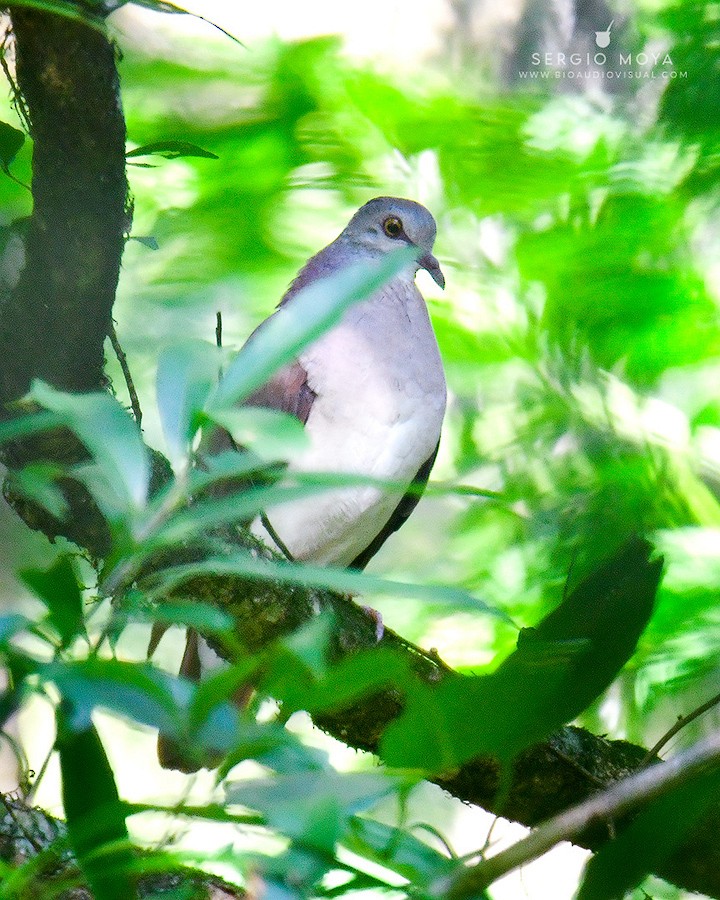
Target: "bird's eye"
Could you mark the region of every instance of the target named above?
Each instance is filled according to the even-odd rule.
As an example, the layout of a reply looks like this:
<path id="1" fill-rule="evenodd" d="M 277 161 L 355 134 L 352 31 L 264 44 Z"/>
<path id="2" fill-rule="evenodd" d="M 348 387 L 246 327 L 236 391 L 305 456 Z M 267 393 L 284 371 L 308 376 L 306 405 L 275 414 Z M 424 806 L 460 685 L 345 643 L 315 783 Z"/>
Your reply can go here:
<path id="1" fill-rule="evenodd" d="M 396 238 L 402 234 L 403 230 L 403 226 L 401 221 L 398 217 L 391 216 L 384 221 L 383 226 L 384 231 L 390 238 Z"/>

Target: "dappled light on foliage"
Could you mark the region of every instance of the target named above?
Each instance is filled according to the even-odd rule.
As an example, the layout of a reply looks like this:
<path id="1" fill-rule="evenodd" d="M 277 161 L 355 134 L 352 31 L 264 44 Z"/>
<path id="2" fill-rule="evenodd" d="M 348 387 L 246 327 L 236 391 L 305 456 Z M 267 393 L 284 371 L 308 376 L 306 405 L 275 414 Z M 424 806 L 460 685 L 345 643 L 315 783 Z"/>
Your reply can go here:
<path id="1" fill-rule="evenodd" d="M 185 865 L 219 873 L 256 897 L 329 897 L 364 890 L 436 900 L 465 897 L 463 874 L 482 854 L 485 835 L 476 834 L 468 858 L 455 857 L 450 824 L 423 807 L 423 781 L 432 780 L 460 799 L 533 826 L 655 760 L 643 758 L 677 719 L 720 692 L 720 20 L 716 2 L 602 7 L 598 21 L 576 17 L 572 38 L 551 40 L 537 3 L 518 8 L 495 49 L 469 29 L 448 25 L 448 51 L 419 62 L 414 72 L 349 59 L 339 38 L 270 39 L 242 46 L 215 30 L 175 33 L 168 23 L 185 16 L 161 0 L 136 3 L 20 2 L 11 16 L 63 15 L 68 28 L 88 29 L 101 41 L 106 28 L 122 51 L 116 60 L 127 127 L 128 231 L 112 318 L 131 373 L 132 390 L 109 341 L 104 347 L 111 390 L 99 379 L 80 393 L 36 371 L 25 397 L 2 395 L 0 446 L 7 471 L 3 493 L 0 658 L 8 678 L 0 719 L 12 735 L 24 795 L 36 777 L 40 800 L 50 807 L 61 796 L 67 827 L 46 852 L 57 867 L 53 891 L 88 883 L 98 898 L 128 897 L 150 875 Z M 378 195 L 414 198 L 433 211 L 446 291 L 419 272 L 440 349 L 450 395 L 437 464 L 422 503 L 364 572 L 296 563 L 264 548 L 247 526 L 272 505 L 373 482 L 358 476 L 287 472 L 306 435 L 297 418 L 266 409 L 238 408 L 277 369 L 408 265 L 410 250 L 391 255 L 375 268 L 346 269 L 299 292 L 297 313 L 237 354 L 246 337 L 274 308 L 299 267 L 338 234 L 356 207 Z M 627 819 L 597 822 L 564 837 L 596 851 L 579 898 L 621 896 L 650 874 L 720 897 L 720 866 L 697 835 L 717 821 L 717 758 L 707 772 L 653 799 L 627 828 Z M 0 122 L 0 336 L 14 361 L 5 318 L 22 289 L 32 217 L 33 132 L 8 88 Z M 192 781 L 160 772 L 149 755 L 145 772 L 126 771 L 107 734 L 151 753 L 157 731 L 183 749 L 189 767 L 217 766 L 217 775 Z M 187 626 L 231 662 L 200 683 L 177 674 L 177 636 Z M 586 69 L 605 78 L 555 76 L 574 46 L 602 47 L 595 35 L 617 18 L 606 52 L 616 70 L 640 74 L 613 81 L 597 58 Z M 43 876 L 37 861 L 12 854 L 0 860 L 0 900 L 23 895 Z M 717 707 L 690 721 L 658 755 L 690 747 L 718 725 Z M 213 428 L 225 427 L 233 438 L 227 451 L 197 464 L 196 452 Z M 60 774 L 43 771 L 42 728 L 54 730 Z M 217 825 L 210 846 L 173 839 L 200 823 Z M 170 630 L 151 659 L 144 658 L 151 626 L 155 635 Z M 5 74 L 16 79 L 14 49 L 8 37 Z"/>

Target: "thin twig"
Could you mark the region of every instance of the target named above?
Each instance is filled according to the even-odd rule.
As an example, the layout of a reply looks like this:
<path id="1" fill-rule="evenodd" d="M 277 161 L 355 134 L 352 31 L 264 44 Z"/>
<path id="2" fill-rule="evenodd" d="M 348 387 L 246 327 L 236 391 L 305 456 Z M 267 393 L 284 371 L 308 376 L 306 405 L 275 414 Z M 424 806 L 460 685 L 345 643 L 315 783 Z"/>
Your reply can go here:
<path id="1" fill-rule="evenodd" d="M 7 51 L 8 45 L 13 35 L 12 28 L 8 27 L 3 38 L 0 48 L 0 66 L 10 86 L 11 92 L 11 102 L 28 133 L 32 131 L 29 113 L 23 96 L 11 72 L 7 62 Z"/>
<path id="2" fill-rule="evenodd" d="M 640 763 L 638 768 L 643 768 L 652 762 L 666 743 L 674 737 L 681 729 L 704 713 L 720 703 L 720 692 L 710 699 L 685 716 L 679 716 L 677 720 L 674 724 L 658 741 L 647 753 Z"/>
<path id="3" fill-rule="evenodd" d="M 28 191 L 32 193 L 32 189 L 31 186 L 15 176 L 9 169 L 8 164 L 4 164 L 0 167 L 3 173 L 11 180 Z"/>
<path id="4" fill-rule="evenodd" d="M 222 350 L 223 344 L 223 327 L 222 312 L 217 310 L 216 315 L 216 326 L 215 331 L 216 345 L 218 350 Z M 220 363 L 218 373 L 218 382 L 222 381 L 224 374 L 224 369 L 222 363 L 222 355 L 220 355 Z"/>
<path id="5" fill-rule="evenodd" d="M 606 788 L 606 783 L 589 771 L 578 762 L 552 745 L 550 750 L 560 759 L 597 787 L 602 788 Z"/>
<path id="6" fill-rule="evenodd" d="M 31 804 L 35 796 L 46 773 L 55 749 L 54 744 L 48 751 L 37 774 L 34 779 L 24 799 L 26 803 Z"/>
<path id="7" fill-rule="evenodd" d="M 18 817 L 15 812 L 14 803 L 7 795 L 0 795 L 0 798 L 7 813 L 10 817 L 20 835 L 26 839 L 36 853 L 41 853 L 43 848 L 38 842 L 33 834 L 29 831 L 21 817 Z"/>
<path id="8" fill-rule="evenodd" d="M 114 324 L 111 323 L 108 335 L 121 368 L 127 387 L 133 414 L 138 428 L 141 428 L 142 418 L 142 413 L 138 397 L 130 371 L 126 355 L 119 342 L 115 329 Z"/>
<path id="9" fill-rule="evenodd" d="M 528 836 L 501 853 L 455 875 L 439 879 L 431 886 L 430 893 L 434 896 L 463 900 L 477 895 L 496 880 L 511 871 L 538 858 L 562 841 L 571 840 L 594 825 L 621 817 L 676 787 L 717 768 L 720 764 L 720 730 L 699 742 L 691 748 L 666 761 L 642 770 L 614 784 L 603 792 L 547 821 Z"/>
<path id="10" fill-rule="evenodd" d="M 291 552 L 276 532 L 265 512 L 260 515 L 261 522 L 271 538 L 278 548 L 288 561 L 294 562 L 295 560 Z"/>

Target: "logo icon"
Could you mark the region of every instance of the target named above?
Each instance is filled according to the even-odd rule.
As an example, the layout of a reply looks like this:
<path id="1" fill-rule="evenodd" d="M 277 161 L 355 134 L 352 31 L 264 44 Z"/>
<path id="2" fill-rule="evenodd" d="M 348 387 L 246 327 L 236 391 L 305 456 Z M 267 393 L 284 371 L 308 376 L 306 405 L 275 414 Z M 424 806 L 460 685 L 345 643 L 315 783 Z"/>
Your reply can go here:
<path id="1" fill-rule="evenodd" d="M 597 47 L 603 49 L 607 48 L 610 43 L 610 32 L 615 20 L 613 19 L 605 31 L 595 31 L 595 42 Z"/>

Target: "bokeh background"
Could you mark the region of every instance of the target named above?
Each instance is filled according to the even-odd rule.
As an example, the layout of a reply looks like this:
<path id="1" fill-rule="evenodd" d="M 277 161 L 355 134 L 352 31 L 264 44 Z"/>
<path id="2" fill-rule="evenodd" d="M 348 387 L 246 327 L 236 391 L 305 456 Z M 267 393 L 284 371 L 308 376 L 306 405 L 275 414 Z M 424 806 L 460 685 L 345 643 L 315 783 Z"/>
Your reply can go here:
<path id="1" fill-rule="evenodd" d="M 713 2 L 541 0 L 441 0 L 238 4 L 198 0 L 186 7 L 229 31 L 243 46 L 196 18 L 125 7 L 110 20 L 123 55 L 120 65 L 130 148 L 164 140 L 191 141 L 219 158 L 138 158 L 128 171 L 135 203 L 133 237 L 126 249 L 115 318 L 143 406 L 146 440 L 163 449 L 154 409 L 154 371 L 162 348 L 190 336 L 213 342 L 216 311 L 223 315 L 225 347 L 234 348 L 271 311 L 300 265 L 339 232 L 356 207 L 378 193 L 413 197 L 430 207 L 438 222 L 437 252 L 448 280 L 444 294 L 420 272 L 447 371 L 451 398 L 435 483 L 409 523 L 377 556 L 371 569 L 395 578 L 462 585 L 527 627 L 540 619 L 595 560 L 636 530 L 652 535 L 668 564 L 655 615 L 629 667 L 580 724 L 650 746 L 677 718 L 720 691 L 720 377 L 718 305 L 720 298 L 720 10 Z M 513 648 L 517 632 L 486 617 L 387 599 L 380 605 L 386 624 L 468 672 L 486 672 Z M 159 772 L 152 758 L 153 736 L 108 717 L 102 721 L 125 797 L 208 795 L 212 781 Z M 492 820 L 429 787 L 418 793 L 410 815 L 439 829 L 460 855 L 482 847 Z M 491 890 L 494 899 L 571 897 L 585 854 L 563 848 Z M 31 605 L 11 572 L 46 560 L 53 550 L 0 509 L 0 604 Z M 36 771 L 52 743 L 51 723 L 39 700 L 15 723 Z M 0 182 L 0 225 L 29 211 L 28 191 L 4 177 Z M 720 723 L 712 710 L 674 739 L 674 750 Z M 36 798 L 50 809 L 60 809 L 52 763 Z M 197 846 L 231 839 L 195 824 L 191 834 L 175 836 Z M 336 746 L 332 758 L 339 767 L 373 766 L 372 761 Z M 142 657 L 141 629 L 129 629 L 119 649 L 131 658 Z M 163 819 L 142 824 L 144 838 L 158 842 L 169 837 Z M 11 169 L 20 182 L 30 178 L 30 149 L 25 147 Z M 460 484 L 497 492 L 497 499 L 461 495 L 445 488 Z M 128 399 L 117 363 L 108 347 L 108 364 L 119 398 Z M 308 740 L 330 745 L 297 717 Z M 8 762 L 2 787 L 11 788 L 17 773 Z M 15 122 L 6 90 L 1 118 Z M 168 666 L 179 646 L 171 640 L 163 650 Z M 653 896 L 681 896 L 656 883 Z"/>

